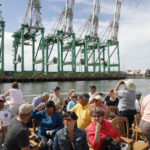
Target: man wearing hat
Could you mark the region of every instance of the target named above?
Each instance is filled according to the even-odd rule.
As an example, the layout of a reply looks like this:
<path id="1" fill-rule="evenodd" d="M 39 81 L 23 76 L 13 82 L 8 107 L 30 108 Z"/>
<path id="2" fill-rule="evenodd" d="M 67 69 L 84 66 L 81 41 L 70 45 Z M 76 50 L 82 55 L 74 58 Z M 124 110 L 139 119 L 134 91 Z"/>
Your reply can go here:
<path id="1" fill-rule="evenodd" d="M 90 110 L 92 109 L 89 103 L 88 104 L 89 99 L 89 95 L 88 93 L 84 93 L 80 95 L 79 103 L 70 110 L 74 112 L 75 112 L 78 117 L 77 124 L 78 128 L 85 130 L 92 121 L 92 117 L 90 115 Z"/>
<path id="2" fill-rule="evenodd" d="M 33 107 L 31 104 L 22 104 L 19 109 L 19 114 L 16 119 L 12 120 L 11 124 L 9 125 L 5 140 L 4 145 L 4 149 L 2 150 L 30 150 L 29 144 L 29 140 L 30 138 L 28 132 L 27 127 L 26 125 L 30 118 L 32 113 Z M 36 149 L 40 149 L 43 144 L 43 141 L 41 141 Z"/>
<path id="3" fill-rule="evenodd" d="M 96 87 L 97 86 L 94 85 L 90 86 L 90 90 L 89 95 L 90 96 L 89 101 L 89 103 L 92 99 L 93 98 L 96 96 Z"/>
<path id="4" fill-rule="evenodd" d="M 133 80 L 131 79 L 123 81 L 119 81 L 114 90 L 114 94 L 116 94 L 119 98 L 119 102 L 118 106 L 119 112 L 119 117 L 127 117 L 128 119 L 129 125 L 131 128 L 134 119 L 134 115 L 136 114 L 135 104 L 136 96 L 136 90 L 135 92 L 136 86 Z M 119 91 L 118 90 L 121 85 L 125 86 L 124 87 L 124 89 Z"/>
<path id="5" fill-rule="evenodd" d="M 64 98 L 60 93 L 60 87 L 58 86 L 56 86 L 54 90 L 54 93 L 52 94 L 50 94 L 49 100 L 53 101 L 54 102 L 57 109 L 63 108 L 62 107 L 64 104 Z"/>

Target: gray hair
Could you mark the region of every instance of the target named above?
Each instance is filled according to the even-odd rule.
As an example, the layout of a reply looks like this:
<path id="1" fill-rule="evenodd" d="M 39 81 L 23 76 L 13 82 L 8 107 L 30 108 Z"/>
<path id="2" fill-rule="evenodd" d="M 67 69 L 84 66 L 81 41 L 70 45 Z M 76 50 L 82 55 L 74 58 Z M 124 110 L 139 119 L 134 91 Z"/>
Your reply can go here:
<path id="1" fill-rule="evenodd" d="M 104 111 L 104 110 L 99 107 L 95 107 L 97 108 L 92 108 L 92 110 L 90 112 L 91 117 L 93 113 L 95 113 L 103 117 L 105 112 Z"/>
<path id="2" fill-rule="evenodd" d="M 48 99 L 49 98 L 49 94 L 46 92 L 45 91 L 42 95 L 43 98 L 43 96 L 46 97 Z"/>

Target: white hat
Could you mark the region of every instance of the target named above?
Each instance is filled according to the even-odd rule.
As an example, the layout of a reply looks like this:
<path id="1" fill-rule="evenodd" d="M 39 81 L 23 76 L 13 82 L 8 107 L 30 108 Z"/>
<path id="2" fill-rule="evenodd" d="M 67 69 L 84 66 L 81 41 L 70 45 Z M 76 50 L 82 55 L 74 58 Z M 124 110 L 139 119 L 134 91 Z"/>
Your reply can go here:
<path id="1" fill-rule="evenodd" d="M 126 89 L 131 90 L 129 91 L 134 91 L 136 88 L 136 86 L 133 80 L 131 79 L 125 81 L 124 82 Z"/>
<path id="2" fill-rule="evenodd" d="M 33 106 L 30 104 L 22 104 L 19 108 L 19 115 L 25 115 L 32 112 L 33 110 Z"/>
<path id="3" fill-rule="evenodd" d="M 96 96 L 92 99 L 95 100 L 102 100 L 103 102 L 103 98 L 99 95 Z"/>

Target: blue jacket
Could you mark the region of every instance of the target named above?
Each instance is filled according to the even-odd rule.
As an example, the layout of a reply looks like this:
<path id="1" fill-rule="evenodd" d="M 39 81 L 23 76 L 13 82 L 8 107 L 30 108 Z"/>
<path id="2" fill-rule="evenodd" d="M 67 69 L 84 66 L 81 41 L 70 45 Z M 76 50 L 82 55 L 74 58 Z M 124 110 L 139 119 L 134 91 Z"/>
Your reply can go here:
<path id="1" fill-rule="evenodd" d="M 69 138 L 67 132 L 66 128 L 64 128 L 60 130 L 56 133 L 54 140 L 53 149 L 56 150 L 70 150 L 71 146 L 71 143 Z M 85 131 L 82 130 L 78 128 L 76 128 L 75 131 L 73 145 L 74 143 L 75 150 L 89 150 L 89 147 L 87 142 L 86 135 Z"/>
<path id="2" fill-rule="evenodd" d="M 61 115 L 57 112 L 55 111 L 52 117 L 49 117 L 46 112 L 45 110 L 37 112 L 37 111 L 35 108 L 32 113 L 32 117 L 30 118 L 34 119 L 38 119 L 39 120 L 39 124 L 38 135 L 46 135 L 46 131 L 51 130 L 55 130 L 55 132 L 56 132 L 62 128 L 63 128 L 63 121 Z"/>

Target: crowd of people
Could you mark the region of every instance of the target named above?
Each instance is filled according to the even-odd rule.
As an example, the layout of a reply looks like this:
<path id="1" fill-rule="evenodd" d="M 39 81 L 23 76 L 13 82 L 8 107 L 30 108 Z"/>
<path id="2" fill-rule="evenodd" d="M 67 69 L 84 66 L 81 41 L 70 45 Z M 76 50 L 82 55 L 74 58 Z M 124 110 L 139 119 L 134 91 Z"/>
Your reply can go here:
<path id="1" fill-rule="evenodd" d="M 142 116 L 140 124 L 141 129 L 143 133 L 146 137 L 150 145 L 150 134 L 148 134 L 150 130 L 150 112 L 150 96 L 145 97 L 142 102 L 141 96 L 142 94 L 138 92 L 136 94 L 136 86 L 133 80 L 129 79 L 124 81 L 119 81 L 115 88 L 110 90 L 108 95 L 104 97 L 103 93 L 96 91 L 96 85 L 89 86 L 89 93 L 83 93 L 79 95 L 75 89 L 70 89 L 68 93 L 68 97 L 65 99 L 63 95 L 60 92 L 60 87 L 56 86 L 54 89 L 54 93 L 50 94 L 45 92 L 40 96 L 34 98 L 31 103 L 25 103 L 23 99 L 23 94 L 19 87 L 17 82 L 12 83 L 12 88 L 8 92 L 3 95 L 0 95 L 0 131 L 1 131 L 4 126 L 8 126 L 3 147 L 2 134 L 0 133 L 0 142 L 1 146 L 0 149 L 5 150 L 28 150 L 32 149 L 47 150 L 88 150 L 90 146 L 95 150 L 108 150 L 107 140 L 111 138 L 111 146 L 116 148 L 116 150 L 121 150 L 120 144 L 121 140 L 120 136 L 118 132 L 113 126 L 109 118 L 110 110 L 107 108 L 110 106 L 118 106 L 119 116 L 122 117 L 127 117 L 130 127 L 132 126 L 134 115 L 141 112 Z M 32 121 L 33 119 L 37 120 L 38 124 L 38 128 L 37 135 L 30 135 L 28 131 L 28 126 L 32 127 Z M 38 145 L 33 148 L 29 141 L 33 140 L 37 141 L 38 138 Z M 9 106 L 5 105 L 7 95 L 10 97 L 10 101 Z M 124 89 L 119 90 L 121 85 Z"/>

